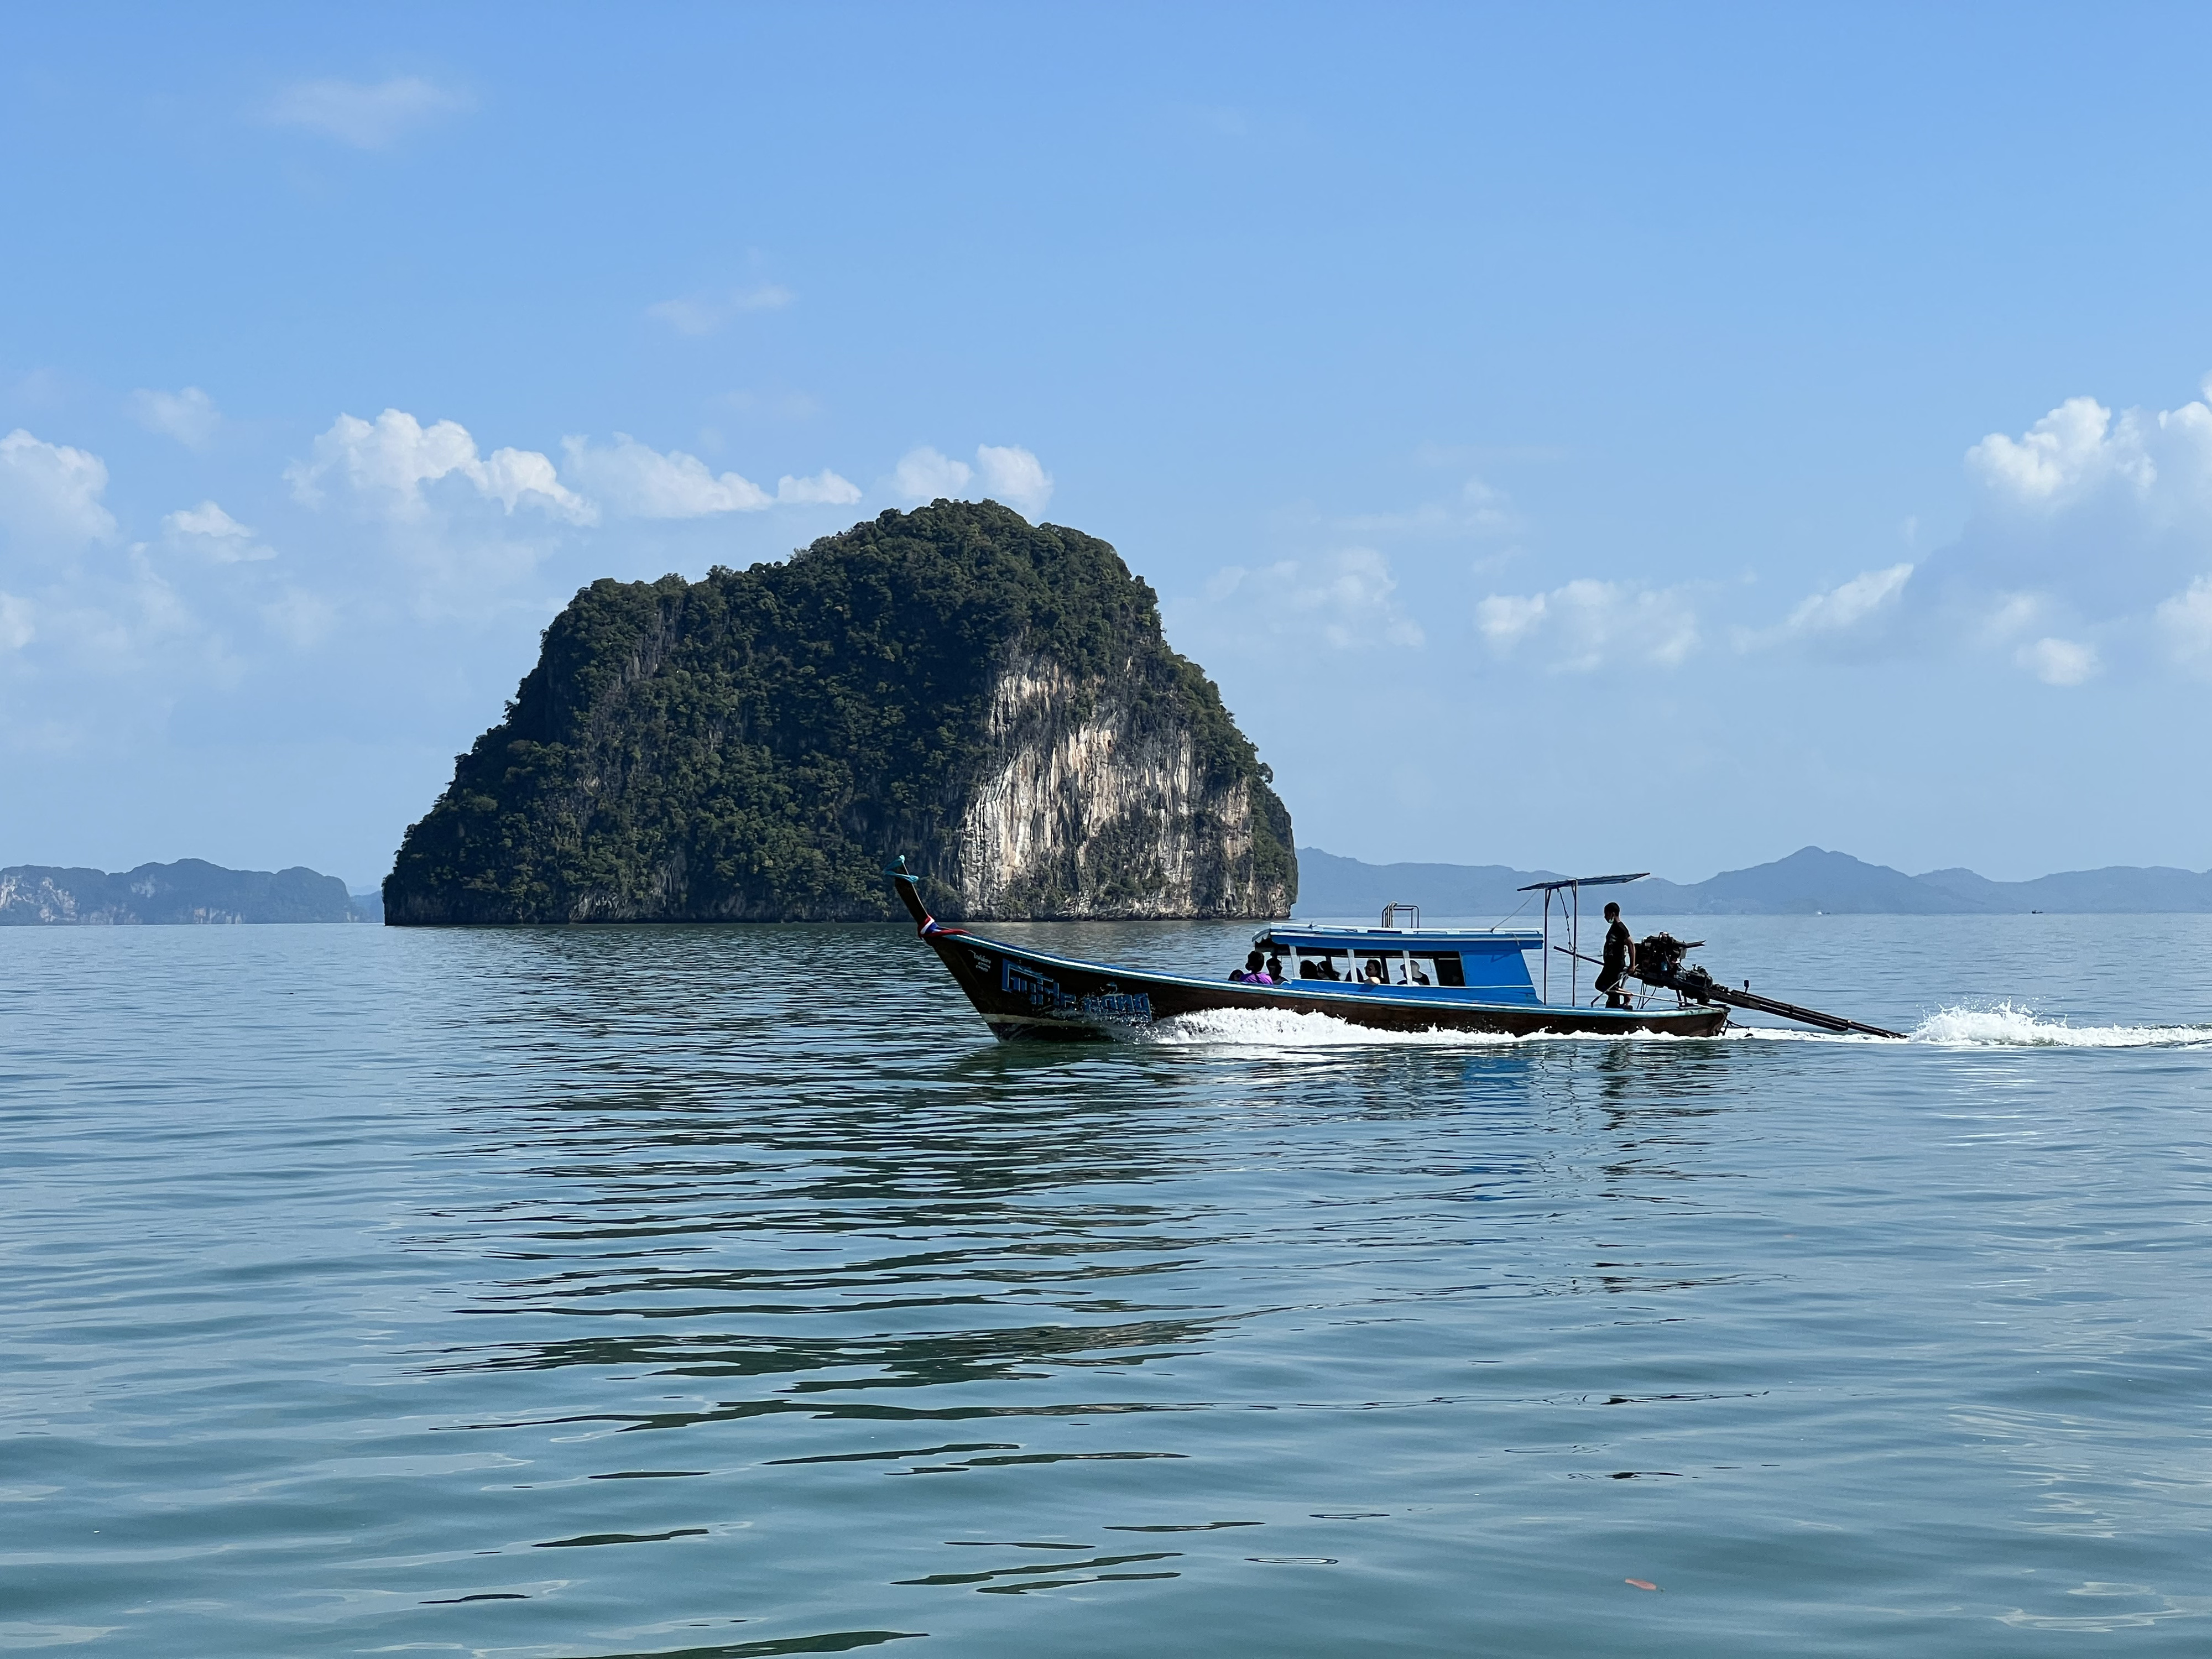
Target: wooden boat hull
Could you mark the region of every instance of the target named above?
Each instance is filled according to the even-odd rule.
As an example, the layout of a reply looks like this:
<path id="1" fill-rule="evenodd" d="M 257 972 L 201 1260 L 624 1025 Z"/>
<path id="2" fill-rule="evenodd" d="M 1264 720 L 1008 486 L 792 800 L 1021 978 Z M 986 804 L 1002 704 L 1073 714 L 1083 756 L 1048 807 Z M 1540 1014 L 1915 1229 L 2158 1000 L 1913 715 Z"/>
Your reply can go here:
<path id="1" fill-rule="evenodd" d="M 894 881 L 916 920 L 921 938 L 934 950 L 994 1035 L 1004 1041 L 1096 1041 L 1110 1039 L 1182 1016 L 1227 1009 L 1317 1013 L 1362 1028 L 1406 1032 L 1453 1031 L 1501 1036 L 1663 1034 L 1701 1037 L 1718 1035 L 1727 1024 L 1729 1011 L 1720 1006 L 1618 1010 L 1483 1001 L 1444 990 L 1302 981 L 1266 987 L 1145 972 L 1037 952 L 936 923 L 922 907 L 909 878 Z"/>

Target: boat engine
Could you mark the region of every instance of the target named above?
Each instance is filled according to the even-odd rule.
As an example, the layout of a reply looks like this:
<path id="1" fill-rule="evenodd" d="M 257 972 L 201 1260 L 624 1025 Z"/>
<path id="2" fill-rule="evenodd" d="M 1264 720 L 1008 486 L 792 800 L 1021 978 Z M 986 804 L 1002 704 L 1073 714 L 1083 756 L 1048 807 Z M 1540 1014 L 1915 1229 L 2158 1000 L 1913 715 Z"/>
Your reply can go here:
<path id="1" fill-rule="evenodd" d="M 1715 1003 L 1765 1012 L 1828 1030 L 1901 1038 L 1901 1033 L 1752 994 L 1747 986 L 1740 991 L 1716 981 L 1705 966 L 1684 964 L 1686 953 L 1705 941 L 1684 941 L 1663 932 L 1645 937 L 1637 946 L 1630 973 L 1643 982 L 1672 990 L 1683 999 L 1702 1005 Z"/>
<path id="2" fill-rule="evenodd" d="M 1634 967 L 1639 975 L 1648 966 L 1662 975 L 1680 974 L 1686 951 L 1704 941 L 1685 942 L 1665 932 L 1648 935 L 1636 947 Z"/>

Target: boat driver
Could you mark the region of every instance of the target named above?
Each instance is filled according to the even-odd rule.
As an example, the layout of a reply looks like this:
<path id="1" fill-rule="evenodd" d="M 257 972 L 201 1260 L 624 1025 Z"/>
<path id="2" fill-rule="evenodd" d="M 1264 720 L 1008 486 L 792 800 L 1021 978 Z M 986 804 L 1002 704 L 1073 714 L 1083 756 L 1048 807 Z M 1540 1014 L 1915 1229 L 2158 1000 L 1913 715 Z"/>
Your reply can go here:
<path id="1" fill-rule="evenodd" d="M 1601 970 L 1595 981 L 1595 988 L 1606 994 L 1607 1008 L 1626 1009 L 1633 1006 L 1623 985 L 1634 952 L 1631 933 L 1622 918 L 1619 902 L 1607 902 L 1603 913 L 1608 925 L 1604 942 Z"/>

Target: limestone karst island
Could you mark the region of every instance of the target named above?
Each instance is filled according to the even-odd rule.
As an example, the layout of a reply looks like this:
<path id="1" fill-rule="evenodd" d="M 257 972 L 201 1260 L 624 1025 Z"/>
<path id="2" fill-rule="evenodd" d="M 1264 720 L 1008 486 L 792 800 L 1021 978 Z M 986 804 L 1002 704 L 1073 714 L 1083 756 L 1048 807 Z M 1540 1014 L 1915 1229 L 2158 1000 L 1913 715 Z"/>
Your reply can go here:
<path id="1" fill-rule="evenodd" d="M 459 758 L 452 784 L 405 837 L 384 890 L 386 920 L 395 924 L 866 920 L 897 915 L 881 872 L 902 854 L 936 915 L 949 919 L 1286 917 L 1298 890 L 1291 819 L 1264 766 L 1200 669 L 1166 644 L 1155 596 L 1106 543 L 1058 526 L 1034 526 L 1003 506 L 940 501 L 909 513 L 888 512 L 777 562 L 641 583 L 603 580 L 581 591 L 545 631 L 542 654 L 501 720 Z"/>

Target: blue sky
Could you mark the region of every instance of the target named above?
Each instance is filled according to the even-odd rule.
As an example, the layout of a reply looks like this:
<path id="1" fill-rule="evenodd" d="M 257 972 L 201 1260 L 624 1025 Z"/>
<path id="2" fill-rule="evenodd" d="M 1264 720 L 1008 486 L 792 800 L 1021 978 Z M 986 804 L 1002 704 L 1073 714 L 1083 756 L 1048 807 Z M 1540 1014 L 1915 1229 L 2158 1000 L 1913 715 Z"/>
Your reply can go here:
<path id="1" fill-rule="evenodd" d="M 1651 868 L 1687 880 L 1816 842 L 1915 871 L 1961 863 L 2003 878 L 2108 863 L 2211 864 L 2212 186 L 2202 121 L 2212 15 L 2202 8 L 659 8 L 18 9 L 0 76 L 0 862 L 309 864 L 367 886 L 533 659 L 538 630 L 582 582 L 763 560 L 927 493 L 984 495 L 1109 539 L 1161 594 L 1171 641 L 1205 665 L 1275 771 L 1304 842 L 1365 858 Z"/>

